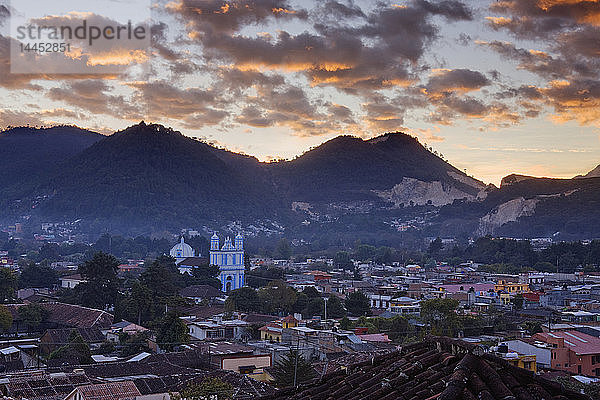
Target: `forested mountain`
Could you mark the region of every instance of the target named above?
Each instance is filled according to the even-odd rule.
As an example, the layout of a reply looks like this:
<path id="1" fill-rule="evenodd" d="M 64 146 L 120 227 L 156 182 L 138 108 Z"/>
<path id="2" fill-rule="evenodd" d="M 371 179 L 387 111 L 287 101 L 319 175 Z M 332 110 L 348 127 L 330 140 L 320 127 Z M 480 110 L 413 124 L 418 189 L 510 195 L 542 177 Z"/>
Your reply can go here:
<path id="1" fill-rule="evenodd" d="M 28 179 L 33 175 L 42 173 L 55 168 L 65 161 L 103 138 L 100 134 L 72 126 L 57 126 L 49 128 L 15 127 L 0 132 L 0 188 L 21 181 Z"/>
<path id="2" fill-rule="evenodd" d="M 176 233 L 182 228 L 230 229 L 233 222 L 237 229 L 259 234 L 267 224 L 273 232 L 308 240 L 317 240 L 335 231 L 337 237 L 349 239 L 376 237 L 394 240 L 427 236 L 481 236 L 489 234 L 513 236 L 548 236 L 559 232 L 571 238 L 600 237 L 600 178 L 574 179 L 544 179 L 513 175 L 504 179 L 501 188 L 494 188 L 466 175 L 423 146 L 413 137 L 400 133 L 390 133 L 368 140 L 347 136 L 337 137 L 290 161 L 263 164 L 254 158 L 220 149 L 162 126 L 141 123 L 107 137 L 69 127 L 54 128 L 55 132 L 33 132 L 19 136 L 19 128 L 10 134 L 0 133 L 0 141 L 10 139 L 23 156 L 4 171 L 6 179 L 0 189 L 1 220 L 30 215 L 32 222 L 83 219 L 91 231 L 100 232 L 106 229 L 124 233 L 149 233 L 166 229 Z M 32 140 L 45 137 L 57 140 L 42 151 Z"/>

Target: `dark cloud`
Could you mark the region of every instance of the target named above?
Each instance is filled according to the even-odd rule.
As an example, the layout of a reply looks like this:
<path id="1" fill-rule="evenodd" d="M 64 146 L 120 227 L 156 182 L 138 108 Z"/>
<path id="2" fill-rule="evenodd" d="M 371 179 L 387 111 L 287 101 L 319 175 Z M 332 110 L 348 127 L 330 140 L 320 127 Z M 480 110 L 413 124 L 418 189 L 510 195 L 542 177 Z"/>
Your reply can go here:
<path id="1" fill-rule="evenodd" d="M 489 79 L 480 72 L 467 69 L 455 69 L 451 70 L 442 70 L 434 74 L 429 80 L 425 87 L 428 93 L 432 95 L 447 92 L 467 92 L 477 90 L 491 83 Z"/>
<path id="2" fill-rule="evenodd" d="M 306 19 L 308 15 L 306 11 L 301 9 L 297 10 L 293 9 L 286 0 L 237 0 L 233 1 L 213 0 L 180 0 L 168 4 L 168 10 L 191 24 L 193 37 L 208 32 L 232 33 L 240 30 L 242 26 L 261 23 L 271 19 L 291 19 L 295 18 Z"/>
<path id="3" fill-rule="evenodd" d="M 125 96 L 112 94 L 112 88 L 103 79 L 87 79 L 63 84 L 63 86 L 51 88 L 47 93 L 48 98 L 57 101 L 61 101 L 76 107 L 96 113 L 112 115 L 122 117 L 128 119 L 138 119 L 140 115 L 137 110 Z"/>

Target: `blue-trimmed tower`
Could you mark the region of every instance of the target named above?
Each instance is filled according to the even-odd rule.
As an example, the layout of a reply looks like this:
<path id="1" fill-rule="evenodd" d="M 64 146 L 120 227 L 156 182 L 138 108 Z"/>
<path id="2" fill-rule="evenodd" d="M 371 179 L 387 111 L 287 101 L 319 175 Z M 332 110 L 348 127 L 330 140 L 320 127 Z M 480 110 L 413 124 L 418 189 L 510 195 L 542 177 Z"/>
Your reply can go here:
<path id="1" fill-rule="evenodd" d="M 245 273 L 244 258 L 243 237 L 239 233 L 235 238 L 235 245 L 228 236 L 223 245 L 219 251 L 220 240 L 215 232 L 211 238 L 210 257 L 210 264 L 218 266 L 220 270 L 220 274 L 219 278 L 222 285 L 222 291 L 226 292 L 243 287 L 245 284 Z"/>

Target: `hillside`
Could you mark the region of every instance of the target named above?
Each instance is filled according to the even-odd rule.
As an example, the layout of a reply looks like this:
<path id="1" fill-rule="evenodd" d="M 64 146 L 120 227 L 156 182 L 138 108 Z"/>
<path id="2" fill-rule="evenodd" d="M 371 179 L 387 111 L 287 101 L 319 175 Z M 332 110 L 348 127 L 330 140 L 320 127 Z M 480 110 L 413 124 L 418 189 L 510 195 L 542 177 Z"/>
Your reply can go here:
<path id="1" fill-rule="evenodd" d="M 268 189 L 258 180 L 248 176 L 261 168 L 259 162 L 252 158 L 222 151 L 159 125 L 147 125 L 142 123 L 114 134 L 100 141 L 69 160 L 61 171 L 41 182 L 35 190 L 54 194 L 40 206 L 39 213 L 57 219 L 70 219 L 79 218 L 104 220 L 116 229 L 126 230 L 131 227 L 164 228 L 175 229 L 216 220 L 260 218 L 269 213 L 278 218 L 274 198 L 261 196 Z"/>
<path id="2" fill-rule="evenodd" d="M 33 175 L 57 168 L 60 164 L 103 138 L 102 135 L 73 126 L 55 126 L 57 127 L 45 128 L 17 127 L 0 132 L 0 190 L 20 181 L 26 180 Z"/>
<path id="3" fill-rule="evenodd" d="M 380 200 L 386 196 L 379 191 L 390 191 L 407 177 L 425 183 L 439 182 L 445 188 L 453 187 L 461 191 L 466 196 L 475 196 L 485 185 L 478 181 L 469 178 L 463 173 L 427 150 L 413 137 L 400 133 L 389 133 L 367 141 L 356 137 L 346 136 L 339 136 L 306 153 L 292 161 L 279 163 L 273 166 L 275 174 L 294 201 L 309 202 L 313 201 L 322 202 L 335 201 Z"/>
<path id="4" fill-rule="evenodd" d="M 332 232 L 341 240 L 353 241 L 359 238 L 389 241 L 432 236 L 467 237 L 491 234 L 511 236 L 547 236 L 559 232 L 571 238 L 600 237 L 599 207 L 600 178 L 574 179 L 549 179 L 512 175 L 503 179 L 501 187 L 488 186 L 468 176 L 425 148 L 413 137 L 400 133 L 390 133 L 368 140 L 347 136 L 337 137 L 290 161 L 263 163 L 252 157 L 217 148 L 162 126 L 140 123 L 107 137 L 71 128 L 49 132 L 20 134 L 18 129 L 10 135 L 0 136 L 0 141 L 13 140 L 23 156 L 6 173 L 14 184 L 1 188 L 2 221 L 29 214 L 32 225 L 44 221 L 70 221 L 81 218 L 90 234 L 107 230 L 132 234 L 157 232 L 166 229 L 176 233 L 183 228 L 208 229 L 242 229 L 249 234 L 277 233 L 312 241 L 327 240 Z M 59 139 L 42 150 L 38 142 L 46 137 Z"/>

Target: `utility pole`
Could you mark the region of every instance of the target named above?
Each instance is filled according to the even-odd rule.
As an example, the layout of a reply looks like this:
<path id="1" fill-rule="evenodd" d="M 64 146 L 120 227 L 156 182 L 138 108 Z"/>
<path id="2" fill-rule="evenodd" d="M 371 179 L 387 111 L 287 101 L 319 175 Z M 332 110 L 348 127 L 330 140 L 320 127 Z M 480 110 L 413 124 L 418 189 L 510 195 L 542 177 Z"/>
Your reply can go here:
<path id="1" fill-rule="evenodd" d="M 297 340 L 296 355 L 295 359 L 294 376 L 293 385 L 295 389 L 297 386 L 297 371 L 299 352 L 299 337 L 298 335 Z"/>

